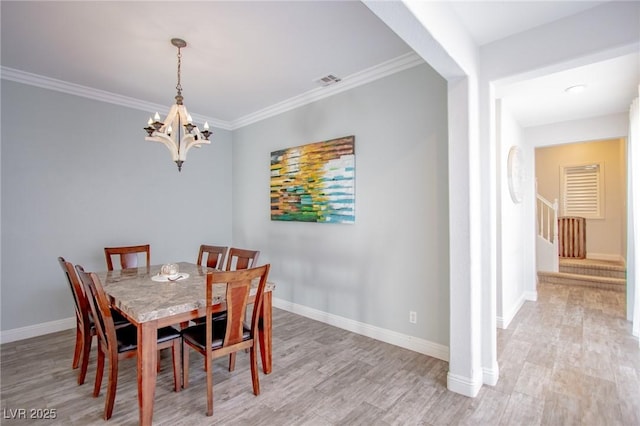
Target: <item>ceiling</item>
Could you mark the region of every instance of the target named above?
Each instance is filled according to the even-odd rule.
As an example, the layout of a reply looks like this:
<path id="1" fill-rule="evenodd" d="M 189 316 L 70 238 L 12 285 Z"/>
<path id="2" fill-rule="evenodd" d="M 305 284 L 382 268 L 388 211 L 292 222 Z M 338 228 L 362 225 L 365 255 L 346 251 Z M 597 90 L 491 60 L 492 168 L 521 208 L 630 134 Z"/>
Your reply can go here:
<path id="1" fill-rule="evenodd" d="M 343 79 L 411 54 L 412 50 L 363 4 L 357 1 L 223 2 L 219 1 L 181 2 L 61 2 L 1 1 L 1 62 L 2 66 L 160 105 L 170 105 L 175 97 L 177 49 L 170 44 L 171 37 L 182 37 L 189 45 L 182 50 L 182 84 L 185 104 L 192 113 L 230 123 L 287 100 L 319 89 L 318 79 L 330 73 Z M 588 67 L 503 87 L 503 92 L 521 125 L 535 125 L 593 115 L 603 115 L 627 110 L 630 102 L 629 87 L 638 84 L 638 56 L 630 56 L 607 64 L 596 64 L 591 72 Z M 476 2 L 449 2 L 469 33 L 479 46 L 605 3 L 601 1 L 533 2 Z M 587 107 L 587 95 L 573 105 L 568 101 L 561 112 L 551 113 L 548 104 L 560 105 L 555 92 L 539 90 L 553 81 L 560 89 L 573 80 L 588 83 L 594 107 Z"/>
<path id="2" fill-rule="evenodd" d="M 477 1 L 449 1 L 451 6 L 477 44 L 481 46 L 500 39 L 576 14 L 607 2 L 594 0 L 580 1 L 571 0 L 557 1 Z"/>

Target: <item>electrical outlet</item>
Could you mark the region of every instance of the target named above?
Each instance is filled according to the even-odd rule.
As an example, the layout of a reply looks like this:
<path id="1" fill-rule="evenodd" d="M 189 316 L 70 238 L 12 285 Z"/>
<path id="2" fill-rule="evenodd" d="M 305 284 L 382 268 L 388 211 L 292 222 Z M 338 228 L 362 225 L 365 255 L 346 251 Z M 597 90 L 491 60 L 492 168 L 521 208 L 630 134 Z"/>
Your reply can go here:
<path id="1" fill-rule="evenodd" d="M 409 314 L 409 322 L 413 324 L 416 324 L 417 322 L 417 313 L 414 311 L 410 311 Z"/>

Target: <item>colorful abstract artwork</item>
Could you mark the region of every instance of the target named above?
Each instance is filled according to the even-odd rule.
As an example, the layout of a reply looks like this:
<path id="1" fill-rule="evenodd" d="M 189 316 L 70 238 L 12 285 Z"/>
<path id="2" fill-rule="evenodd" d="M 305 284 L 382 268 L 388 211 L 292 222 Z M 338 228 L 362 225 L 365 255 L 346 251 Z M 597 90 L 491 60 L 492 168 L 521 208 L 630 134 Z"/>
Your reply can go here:
<path id="1" fill-rule="evenodd" d="M 270 181 L 271 219 L 278 221 L 294 221 L 328 223 L 355 223 L 355 136 L 339 138 L 271 152 L 271 176 Z"/>

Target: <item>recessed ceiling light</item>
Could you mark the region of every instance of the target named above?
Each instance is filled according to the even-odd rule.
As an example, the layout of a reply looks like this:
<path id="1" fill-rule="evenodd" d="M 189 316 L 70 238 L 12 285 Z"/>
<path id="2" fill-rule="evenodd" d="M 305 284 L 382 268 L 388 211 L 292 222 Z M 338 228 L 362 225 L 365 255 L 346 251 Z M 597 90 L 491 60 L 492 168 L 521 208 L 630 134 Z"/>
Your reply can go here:
<path id="1" fill-rule="evenodd" d="M 578 85 L 571 86 L 565 89 L 565 92 L 573 94 L 581 93 L 582 92 L 586 89 L 586 85 L 582 84 Z"/>

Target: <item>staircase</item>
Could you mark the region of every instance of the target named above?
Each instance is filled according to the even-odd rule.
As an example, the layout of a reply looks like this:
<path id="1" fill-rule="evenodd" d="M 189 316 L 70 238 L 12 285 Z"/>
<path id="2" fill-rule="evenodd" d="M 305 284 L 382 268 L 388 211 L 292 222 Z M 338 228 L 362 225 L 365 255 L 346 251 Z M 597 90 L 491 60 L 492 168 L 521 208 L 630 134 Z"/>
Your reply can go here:
<path id="1" fill-rule="evenodd" d="M 596 288 L 622 292 L 626 292 L 626 269 L 622 262 L 617 262 L 588 259 L 566 259 L 560 258 L 559 265 L 559 272 L 552 272 L 538 271 L 538 282 L 560 285 L 569 285 Z"/>

